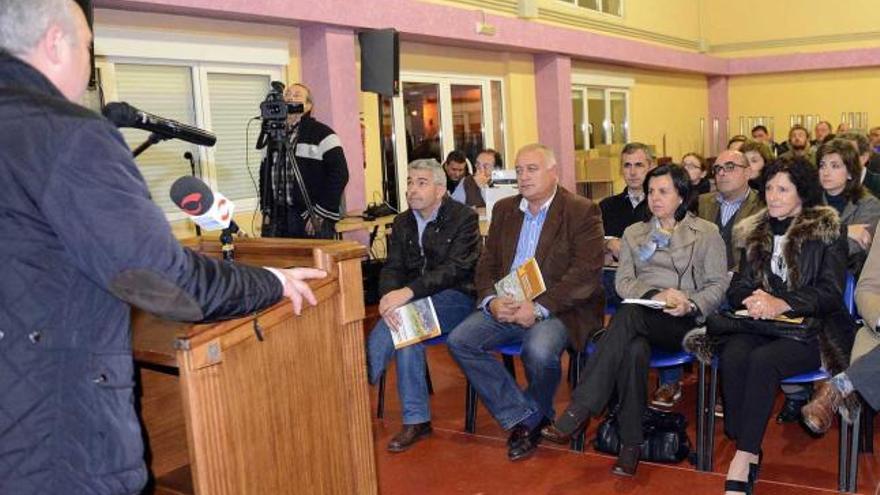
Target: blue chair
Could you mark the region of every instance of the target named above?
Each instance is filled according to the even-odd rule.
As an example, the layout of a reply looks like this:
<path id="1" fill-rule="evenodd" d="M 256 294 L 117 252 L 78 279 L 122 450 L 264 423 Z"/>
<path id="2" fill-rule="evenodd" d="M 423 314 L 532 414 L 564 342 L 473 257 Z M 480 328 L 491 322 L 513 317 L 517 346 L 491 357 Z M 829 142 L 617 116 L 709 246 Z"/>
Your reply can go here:
<path id="1" fill-rule="evenodd" d="M 469 433 L 475 433 L 475 429 L 477 398 L 476 391 L 468 380 L 466 385 L 465 412 L 465 431 Z M 501 355 L 505 367 L 516 381 L 516 375 L 514 357 L 520 356 L 522 352 L 522 343 L 513 343 L 499 346 L 493 350 Z M 589 342 L 584 351 L 576 352 L 569 348 L 567 351 L 569 355 L 569 385 L 573 388 L 577 382 L 573 379 L 579 376 L 582 362 L 585 356 L 591 352 L 593 348 Z"/>
<path id="2" fill-rule="evenodd" d="M 841 416 L 840 423 L 840 431 L 838 467 L 838 491 L 843 492 L 855 492 L 857 488 L 858 463 L 857 459 L 860 435 L 861 411 L 854 411 L 851 424 L 847 424 Z M 707 424 L 707 429 L 702 432 L 698 422 L 698 470 L 712 471 L 713 465 L 715 418 L 713 408 L 716 401 L 718 360 L 716 356 L 711 364 L 712 376 L 709 385 L 709 408 L 704 405 L 699 408 L 702 414 L 698 416 L 700 423 Z M 781 384 L 805 384 L 829 379 L 831 376 L 825 369 L 820 369 L 788 377 L 782 380 Z M 847 272 L 844 290 L 844 305 L 853 317 L 857 317 L 854 297 L 856 281 L 853 275 Z M 700 366 L 700 376 L 701 390 L 705 374 L 705 365 Z"/>
<path id="3" fill-rule="evenodd" d="M 383 419 L 384 415 L 386 376 L 387 370 L 382 373 L 378 385 L 377 418 Z M 445 344 L 447 339 L 448 333 L 431 339 L 422 342 L 423 345 L 428 346 L 432 346 Z M 433 388 L 427 360 L 426 358 L 425 368 L 426 380 L 429 394 L 433 395 Z"/>

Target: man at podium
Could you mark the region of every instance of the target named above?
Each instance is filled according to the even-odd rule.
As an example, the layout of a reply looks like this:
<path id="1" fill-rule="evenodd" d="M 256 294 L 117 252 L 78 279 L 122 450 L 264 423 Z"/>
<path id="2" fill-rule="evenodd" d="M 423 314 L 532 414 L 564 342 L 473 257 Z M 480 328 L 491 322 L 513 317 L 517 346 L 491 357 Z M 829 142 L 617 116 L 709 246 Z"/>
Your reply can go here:
<path id="1" fill-rule="evenodd" d="M 392 358 L 396 358 L 398 392 L 403 411 L 403 429 L 387 444 L 390 452 L 402 452 L 431 433 L 429 398 L 426 379 L 424 346 L 419 342 L 396 350 L 391 334 L 399 323 L 395 315 L 396 310 L 410 302 L 428 297 L 432 300 L 442 333 L 450 331 L 472 312 L 475 307 L 473 277 L 480 250 L 480 235 L 477 213 L 471 208 L 454 200 L 447 194 L 445 174 L 439 162 L 433 159 L 420 159 L 409 163 L 406 198 L 410 209 L 395 217 L 388 245 L 387 260 L 380 275 L 380 311 L 382 318 L 368 336 L 367 350 L 370 382 L 376 384 Z"/>
<path id="2" fill-rule="evenodd" d="M 154 203 L 121 135 L 107 120 L 74 103 L 82 98 L 89 78 L 91 33 L 83 11 L 73 0 L 0 0 L 0 153 L 0 226 L 5 234 L 0 249 L 3 264 L 0 273 L 0 451 L 0 493 L 20 495 L 86 493 L 139 494 L 147 479 L 140 428 L 133 404 L 134 373 L 132 360 L 129 303 L 162 317 L 188 321 L 200 321 L 247 314 L 277 302 L 284 295 L 291 298 L 298 313 L 304 297 L 314 304 L 315 298 L 303 280 L 325 275 L 314 269 L 268 270 L 210 260 L 182 247 L 174 237 L 161 209 Z"/>

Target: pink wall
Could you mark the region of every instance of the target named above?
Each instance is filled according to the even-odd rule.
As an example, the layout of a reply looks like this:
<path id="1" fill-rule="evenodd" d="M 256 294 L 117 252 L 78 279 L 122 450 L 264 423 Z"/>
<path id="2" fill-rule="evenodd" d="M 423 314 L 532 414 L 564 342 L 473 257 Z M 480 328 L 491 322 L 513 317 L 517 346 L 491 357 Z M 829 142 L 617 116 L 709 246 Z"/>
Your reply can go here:
<path id="1" fill-rule="evenodd" d="M 707 128 L 709 147 L 710 153 L 717 153 L 725 148 L 729 137 L 727 134 L 727 123 L 729 116 L 729 104 L 728 77 L 724 76 L 708 77 L 708 103 L 709 116 L 707 124 Z M 718 126 L 718 139 L 714 142 L 713 120 L 717 118 Z"/>
<path id="2" fill-rule="evenodd" d="M 571 100 L 571 58 L 557 54 L 539 54 L 534 56 L 536 95 L 539 141 L 552 149 L 556 155 L 560 184 L 570 191 L 575 192 L 575 164 L 573 128 L 571 124 L 573 120 Z"/>

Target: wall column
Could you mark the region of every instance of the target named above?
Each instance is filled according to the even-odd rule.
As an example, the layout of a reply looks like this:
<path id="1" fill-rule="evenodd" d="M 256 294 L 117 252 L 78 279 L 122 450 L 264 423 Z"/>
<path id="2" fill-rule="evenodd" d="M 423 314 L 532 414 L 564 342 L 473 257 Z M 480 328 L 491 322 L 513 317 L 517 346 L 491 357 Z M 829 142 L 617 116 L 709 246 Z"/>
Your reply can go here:
<path id="1" fill-rule="evenodd" d="M 356 38 L 354 29 L 315 25 L 301 28 L 301 64 L 302 82 L 310 87 L 314 103 L 314 116 L 334 129 L 342 142 L 349 170 L 349 181 L 344 194 L 346 211 L 359 211 L 365 208 L 365 186 L 364 157 L 359 116 L 360 100 L 359 75 L 357 71 L 355 49 Z"/>
<path id="2" fill-rule="evenodd" d="M 572 107 L 571 98 L 571 57 L 555 54 L 538 54 L 534 56 L 538 134 L 540 142 L 550 147 L 555 152 L 559 169 L 560 184 L 571 192 L 576 192 L 575 181 L 575 162 Z"/>
<path id="3" fill-rule="evenodd" d="M 715 156 L 726 148 L 727 142 L 729 138 L 728 132 L 729 110 L 729 88 L 728 90 L 729 78 L 726 76 L 711 76 L 707 78 L 708 94 L 708 106 L 707 139 L 709 143 L 707 150 L 707 154 Z M 715 124 L 717 118 L 717 137 L 715 130 Z"/>

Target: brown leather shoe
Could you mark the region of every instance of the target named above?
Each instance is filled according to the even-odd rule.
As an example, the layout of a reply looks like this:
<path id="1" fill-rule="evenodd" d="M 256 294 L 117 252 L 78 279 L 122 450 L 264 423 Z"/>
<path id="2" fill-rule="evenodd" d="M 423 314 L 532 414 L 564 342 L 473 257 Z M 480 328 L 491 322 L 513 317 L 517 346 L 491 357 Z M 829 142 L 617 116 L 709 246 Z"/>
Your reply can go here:
<path id="1" fill-rule="evenodd" d="M 418 441 L 432 434 L 432 429 L 431 422 L 419 423 L 421 424 L 404 425 L 401 431 L 391 439 L 387 446 L 387 450 L 391 452 L 397 453 L 405 451 Z"/>
<path id="2" fill-rule="evenodd" d="M 829 382 L 823 382 L 815 393 L 812 400 L 803 407 L 801 411 L 804 424 L 815 433 L 819 434 L 823 434 L 830 428 L 833 423 L 834 417 L 844 397 L 838 389 Z"/>
<path id="3" fill-rule="evenodd" d="M 559 430 L 554 424 L 550 424 L 541 429 L 540 433 L 542 437 L 552 442 L 560 444 L 565 444 L 569 442 L 572 436 L 572 433 L 566 433 Z"/>
<path id="4" fill-rule="evenodd" d="M 612 469 L 612 473 L 616 475 L 631 477 L 635 475 L 639 463 L 640 453 L 640 446 L 638 445 L 630 446 L 622 445 L 617 460 Z"/>

